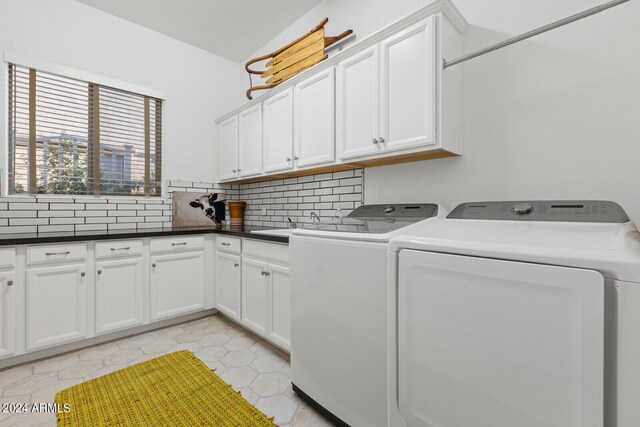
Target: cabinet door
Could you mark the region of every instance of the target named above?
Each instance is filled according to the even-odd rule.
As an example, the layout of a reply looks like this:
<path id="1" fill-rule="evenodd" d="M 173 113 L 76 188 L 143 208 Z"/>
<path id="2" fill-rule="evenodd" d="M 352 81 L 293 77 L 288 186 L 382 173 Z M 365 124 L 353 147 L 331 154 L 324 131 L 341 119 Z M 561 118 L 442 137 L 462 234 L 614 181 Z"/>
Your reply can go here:
<path id="1" fill-rule="evenodd" d="M 205 305 L 205 275 L 204 252 L 199 251 L 152 256 L 151 261 L 150 292 L 150 320 L 157 320 L 203 309 Z"/>
<path id="2" fill-rule="evenodd" d="M 300 83 L 295 86 L 294 107 L 295 157 L 296 161 L 295 165 L 299 168 L 333 162 L 335 157 L 334 112 L 335 108 L 334 75 L 334 68 L 329 68 Z"/>
<path id="3" fill-rule="evenodd" d="M 437 72 L 435 38 L 434 18 L 430 17 L 396 34 L 381 42 L 381 121 L 384 150 L 395 150 L 435 144 L 436 102 L 436 84 Z"/>
<path id="4" fill-rule="evenodd" d="M 86 264 L 27 269 L 26 296 L 26 342 L 27 350 L 33 350 L 77 340 L 85 337 L 88 320 L 87 313 L 87 289 Z"/>
<path id="5" fill-rule="evenodd" d="M 216 304 L 216 308 L 234 320 L 240 321 L 241 299 L 241 270 L 240 263 L 242 258 L 238 255 L 234 255 L 220 252 L 216 252 Z"/>
<path id="6" fill-rule="evenodd" d="M 102 261 L 96 262 L 96 292 L 95 299 L 96 333 L 100 334 L 133 326 L 143 324 L 143 294 L 144 274 L 142 258 L 134 258 L 109 261 Z"/>
<path id="7" fill-rule="evenodd" d="M 269 283 L 267 279 L 268 272 L 266 263 L 254 260 L 244 257 L 242 263 L 243 268 L 242 277 L 242 323 L 259 334 L 263 335 L 267 334 L 269 318 L 268 314 L 269 298 Z"/>
<path id="8" fill-rule="evenodd" d="M 0 357 L 11 356 L 15 351 L 15 343 L 16 315 L 15 311 L 16 305 L 15 297 L 14 272 L 0 272 Z"/>
<path id="9" fill-rule="evenodd" d="M 379 120 L 379 74 L 378 45 L 375 45 L 339 63 L 337 67 L 336 86 L 336 136 L 338 155 L 339 159 L 350 159 L 379 153 L 378 137 L 381 137 L 378 124 Z"/>
<path id="10" fill-rule="evenodd" d="M 289 268 L 275 265 L 270 265 L 268 270 L 269 276 L 271 293 L 270 310 L 270 338 L 287 349 L 290 349 L 290 325 L 291 321 L 290 312 L 290 291 Z"/>
<path id="11" fill-rule="evenodd" d="M 244 111 L 239 114 L 239 162 L 238 175 L 241 177 L 246 177 L 258 175 L 262 174 L 262 116 L 261 103 L 256 105 Z"/>
<path id="12" fill-rule="evenodd" d="M 274 96 L 268 99 L 263 102 L 263 164 L 265 173 L 292 169 L 293 165 L 293 87 Z"/>
<path id="13" fill-rule="evenodd" d="M 219 124 L 219 174 L 221 180 L 227 180 L 237 178 L 238 160 L 238 124 L 237 115 Z"/>

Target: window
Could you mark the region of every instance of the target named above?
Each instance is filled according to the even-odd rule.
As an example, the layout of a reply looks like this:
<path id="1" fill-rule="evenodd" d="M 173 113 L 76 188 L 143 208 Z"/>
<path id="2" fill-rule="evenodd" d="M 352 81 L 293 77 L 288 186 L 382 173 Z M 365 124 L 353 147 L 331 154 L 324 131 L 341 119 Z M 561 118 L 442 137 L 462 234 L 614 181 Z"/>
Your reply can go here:
<path id="1" fill-rule="evenodd" d="M 8 177 L 10 194 L 61 194 L 161 196 L 161 128 L 162 100 L 92 83 L 47 73 L 9 63 L 8 106 Z"/>

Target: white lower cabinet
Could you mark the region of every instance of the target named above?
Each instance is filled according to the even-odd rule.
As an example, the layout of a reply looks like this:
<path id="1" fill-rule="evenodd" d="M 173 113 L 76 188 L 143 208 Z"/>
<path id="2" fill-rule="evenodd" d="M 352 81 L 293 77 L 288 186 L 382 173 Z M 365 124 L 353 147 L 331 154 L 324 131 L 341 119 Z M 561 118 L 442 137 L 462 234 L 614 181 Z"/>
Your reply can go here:
<path id="1" fill-rule="evenodd" d="M 270 265 L 268 270 L 269 274 L 270 286 L 271 293 L 270 300 L 270 330 L 269 335 L 273 341 L 288 349 L 290 348 L 290 328 L 291 324 L 290 305 L 290 291 L 289 268 L 277 265 Z"/>
<path id="2" fill-rule="evenodd" d="M 0 357 L 7 357 L 13 355 L 15 351 L 16 323 L 16 312 L 15 274 L 12 270 L 5 272 L 0 272 Z"/>
<path id="3" fill-rule="evenodd" d="M 197 311 L 205 309 L 205 257 L 203 249 L 192 252 L 182 252 L 163 254 L 155 254 L 151 255 L 150 292 L 150 317 L 152 321 Z"/>
<path id="4" fill-rule="evenodd" d="M 95 307 L 96 335 L 139 325 L 144 322 L 143 300 L 144 270 L 144 264 L 142 256 L 138 258 L 96 261 L 95 296 Z"/>
<path id="5" fill-rule="evenodd" d="M 260 334 L 266 334 L 269 329 L 269 306 L 268 301 L 269 297 L 268 270 L 267 264 L 264 262 L 245 257 L 242 259 L 242 323 L 249 328 Z"/>
<path id="6" fill-rule="evenodd" d="M 27 269 L 26 280 L 26 347 L 29 351 L 81 339 L 86 337 L 88 320 L 87 309 L 88 304 L 87 291 L 86 263 L 78 264 L 50 266 Z"/>
<path id="7" fill-rule="evenodd" d="M 224 314 L 237 321 L 240 321 L 241 305 L 241 256 L 222 252 L 216 252 L 216 290 L 215 294 L 216 308 Z"/>

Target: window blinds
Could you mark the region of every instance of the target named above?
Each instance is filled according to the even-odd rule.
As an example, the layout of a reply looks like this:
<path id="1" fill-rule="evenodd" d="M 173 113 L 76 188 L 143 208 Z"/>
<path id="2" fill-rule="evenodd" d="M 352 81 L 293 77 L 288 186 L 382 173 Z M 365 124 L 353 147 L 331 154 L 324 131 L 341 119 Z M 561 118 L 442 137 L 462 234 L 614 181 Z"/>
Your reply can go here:
<path id="1" fill-rule="evenodd" d="M 162 100 L 99 85 L 42 72 L 9 63 L 8 153 L 9 175 L 9 193 L 161 196 L 161 133 Z"/>

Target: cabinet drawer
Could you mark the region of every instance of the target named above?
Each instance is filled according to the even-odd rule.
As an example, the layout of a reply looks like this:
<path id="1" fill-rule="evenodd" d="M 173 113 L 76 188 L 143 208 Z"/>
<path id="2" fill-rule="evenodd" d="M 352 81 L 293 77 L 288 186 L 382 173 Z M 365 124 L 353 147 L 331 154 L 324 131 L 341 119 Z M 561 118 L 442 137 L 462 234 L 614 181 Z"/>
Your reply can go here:
<path id="1" fill-rule="evenodd" d="M 216 236 L 216 249 L 220 251 L 239 254 L 241 253 L 241 240 L 240 238 Z"/>
<path id="2" fill-rule="evenodd" d="M 289 265 L 289 246 L 285 244 L 271 243 L 255 240 L 245 239 L 244 244 L 244 250 L 243 254 L 249 256 L 262 259 L 278 261 L 285 264 Z"/>
<path id="3" fill-rule="evenodd" d="M 174 251 L 202 249 L 204 249 L 204 235 L 184 235 L 170 238 L 152 239 L 150 242 L 150 249 L 151 253 Z"/>
<path id="4" fill-rule="evenodd" d="M 127 256 L 139 256 L 143 254 L 143 244 L 142 240 L 128 240 L 124 241 L 119 241 L 97 242 L 95 246 L 95 254 L 96 258 L 103 258 Z"/>
<path id="5" fill-rule="evenodd" d="M 4 268 L 13 267 L 15 266 L 15 249 L 13 248 L 9 248 L 5 249 L 0 249 L 0 268 Z"/>
<path id="6" fill-rule="evenodd" d="M 26 256 L 28 265 L 63 262 L 74 261 L 84 261 L 87 257 L 87 251 L 86 244 L 66 244 L 64 245 L 32 246 L 27 248 Z"/>

